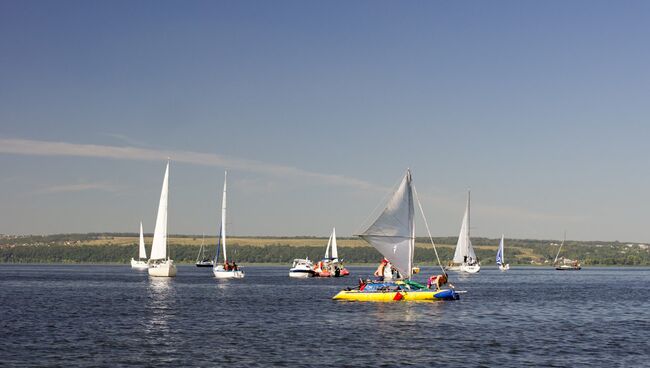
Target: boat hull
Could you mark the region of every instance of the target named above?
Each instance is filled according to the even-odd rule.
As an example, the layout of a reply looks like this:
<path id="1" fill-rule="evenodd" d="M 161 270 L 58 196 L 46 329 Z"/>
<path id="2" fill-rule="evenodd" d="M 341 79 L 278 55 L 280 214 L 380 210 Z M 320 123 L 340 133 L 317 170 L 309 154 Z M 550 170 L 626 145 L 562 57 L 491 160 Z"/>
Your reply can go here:
<path id="1" fill-rule="evenodd" d="M 576 271 L 581 270 L 581 267 L 579 266 L 575 267 L 557 267 L 554 269 L 561 271 Z"/>
<path id="2" fill-rule="evenodd" d="M 196 267 L 213 267 L 213 263 L 211 262 L 199 262 L 195 263 Z"/>
<path id="3" fill-rule="evenodd" d="M 510 269 L 510 268 L 509 264 L 504 265 L 500 264 L 502 265 L 499 265 L 499 270 L 504 271 L 506 271 Z"/>
<path id="4" fill-rule="evenodd" d="M 168 260 L 158 263 L 153 263 L 149 264 L 148 273 L 150 276 L 159 277 L 175 277 L 177 273 L 177 269 L 172 260 Z"/>
<path id="5" fill-rule="evenodd" d="M 148 269 L 149 267 L 148 263 L 147 261 L 143 261 L 132 259 L 131 260 L 131 266 L 133 269 L 144 270 Z"/>
<path id="6" fill-rule="evenodd" d="M 334 300 L 361 301 L 364 302 L 386 302 L 409 301 L 427 301 L 450 300 L 458 300 L 460 295 L 451 289 L 442 289 L 440 290 L 404 291 L 390 291 L 386 292 L 380 291 L 376 291 L 368 292 L 356 290 L 343 290 L 333 297 Z"/>
<path id="7" fill-rule="evenodd" d="M 215 278 L 220 279 L 239 279 L 244 278 L 245 275 L 243 271 L 239 270 L 233 271 L 228 271 L 224 270 L 214 269 L 213 272 Z"/>
<path id="8" fill-rule="evenodd" d="M 459 265 L 449 266 L 445 268 L 448 271 L 471 273 L 471 274 L 480 272 L 480 268 L 481 268 L 479 264 L 471 264 L 473 265 L 466 264 L 463 264 Z"/>
<path id="9" fill-rule="evenodd" d="M 312 270 L 293 270 L 293 269 L 289 271 L 289 277 L 294 278 L 305 278 L 314 277 L 316 273 Z"/>

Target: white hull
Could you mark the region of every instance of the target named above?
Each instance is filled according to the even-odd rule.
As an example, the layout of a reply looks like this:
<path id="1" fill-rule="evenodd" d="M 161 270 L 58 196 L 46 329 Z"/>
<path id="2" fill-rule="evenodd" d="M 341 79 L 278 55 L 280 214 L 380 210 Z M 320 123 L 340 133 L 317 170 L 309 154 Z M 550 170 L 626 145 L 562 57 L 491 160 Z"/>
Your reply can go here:
<path id="1" fill-rule="evenodd" d="M 461 268 L 461 272 L 470 273 L 478 273 L 480 270 L 480 265 L 476 264 L 474 265 L 462 265 Z"/>
<path id="2" fill-rule="evenodd" d="M 213 268 L 213 273 L 216 278 L 221 279 L 231 279 L 238 278 L 236 279 L 244 278 L 245 275 L 243 271 L 239 270 L 233 271 L 235 270 L 231 270 L 227 271 L 222 267 L 224 266 L 219 266 L 215 268 Z"/>
<path id="3" fill-rule="evenodd" d="M 159 277 L 175 277 L 177 273 L 177 269 L 172 260 L 166 260 L 159 263 L 153 263 L 149 264 L 148 273 L 150 276 Z"/>
<path id="4" fill-rule="evenodd" d="M 446 267 L 446 270 L 451 271 L 469 273 L 478 273 L 480 270 L 480 265 L 478 264 L 469 265 L 467 264 L 463 264 L 459 265 L 455 265 Z"/>
<path id="5" fill-rule="evenodd" d="M 149 268 L 148 262 L 146 261 L 144 261 L 136 260 L 132 258 L 131 261 L 131 267 L 135 269 L 141 270 L 145 270 Z"/>
<path id="6" fill-rule="evenodd" d="M 313 277 L 315 273 L 311 272 L 304 272 L 290 270 L 289 273 L 289 277 L 294 278 L 306 278 Z"/>
<path id="7" fill-rule="evenodd" d="M 505 264 L 507 265 L 499 265 L 499 270 L 504 271 L 506 271 L 510 269 L 509 264 Z"/>

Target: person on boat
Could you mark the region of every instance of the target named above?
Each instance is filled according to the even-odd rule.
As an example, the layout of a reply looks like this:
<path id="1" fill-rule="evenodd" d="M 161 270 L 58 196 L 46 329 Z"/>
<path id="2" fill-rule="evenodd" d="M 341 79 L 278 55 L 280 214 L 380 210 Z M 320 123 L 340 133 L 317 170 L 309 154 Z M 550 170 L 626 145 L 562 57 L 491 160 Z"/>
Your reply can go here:
<path id="1" fill-rule="evenodd" d="M 384 273 L 386 266 L 389 262 L 386 258 L 383 258 L 379 266 L 375 272 L 374 271 L 374 275 L 376 278 L 377 276 L 379 281 L 383 281 L 384 279 Z"/>
<path id="2" fill-rule="evenodd" d="M 231 269 L 232 268 L 233 271 L 238 271 L 238 267 L 236 263 L 235 262 L 234 260 L 232 263 Z"/>
<path id="3" fill-rule="evenodd" d="M 229 271 L 230 269 L 230 263 L 229 265 L 228 261 L 224 261 L 224 265 L 223 266 L 225 271 Z"/>
<path id="4" fill-rule="evenodd" d="M 432 275 L 428 280 L 427 284 L 427 288 L 431 289 L 432 286 L 435 286 L 436 290 L 440 290 L 440 287 L 448 283 L 448 278 L 446 273 L 441 274 L 443 275 Z"/>

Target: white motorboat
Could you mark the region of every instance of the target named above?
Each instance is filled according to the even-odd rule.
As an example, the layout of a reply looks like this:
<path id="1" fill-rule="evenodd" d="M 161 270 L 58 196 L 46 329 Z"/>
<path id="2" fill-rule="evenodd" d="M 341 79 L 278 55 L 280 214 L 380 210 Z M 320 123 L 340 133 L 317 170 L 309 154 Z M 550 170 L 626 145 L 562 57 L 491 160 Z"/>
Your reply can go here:
<path id="1" fill-rule="evenodd" d="M 292 266 L 289 271 L 289 277 L 296 278 L 306 278 L 315 276 L 316 272 L 315 273 L 313 262 L 307 258 L 303 259 L 294 259 Z"/>

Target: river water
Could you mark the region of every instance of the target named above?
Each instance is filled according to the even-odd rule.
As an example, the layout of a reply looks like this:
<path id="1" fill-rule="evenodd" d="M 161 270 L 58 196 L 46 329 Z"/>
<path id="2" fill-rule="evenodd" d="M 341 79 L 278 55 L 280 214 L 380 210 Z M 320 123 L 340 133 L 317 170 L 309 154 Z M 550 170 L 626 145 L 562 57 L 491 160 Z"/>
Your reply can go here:
<path id="1" fill-rule="evenodd" d="M 477 275 L 460 276 L 452 273 L 450 280 L 458 290 L 466 290 L 459 301 L 419 303 L 362 303 L 334 301 L 330 298 L 345 286 L 354 286 L 358 277 L 371 275 L 373 268 L 351 267 L 352 277 L 332 279 L 289 279 L 288 267 L 245 267 L 246 279 L 219 281 L 212 277 L 211 269 L 180 265 L 177 278 L 157 279 L 127 266 L 73 265 L 5 265 L 0 265 L 0 366 L 120 367 L 125 366 L 290 367 L 500 366 L 505 367 L 650 366 L 650 270 L 641 268 L 588 268 L 578 272 L 561 272 L 546 268 L 514 268 L 505 273 L 485 268 Z M 424 281 L 433 268 L 424 268 L 418 281 Z"/>

